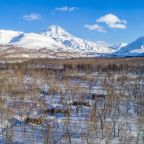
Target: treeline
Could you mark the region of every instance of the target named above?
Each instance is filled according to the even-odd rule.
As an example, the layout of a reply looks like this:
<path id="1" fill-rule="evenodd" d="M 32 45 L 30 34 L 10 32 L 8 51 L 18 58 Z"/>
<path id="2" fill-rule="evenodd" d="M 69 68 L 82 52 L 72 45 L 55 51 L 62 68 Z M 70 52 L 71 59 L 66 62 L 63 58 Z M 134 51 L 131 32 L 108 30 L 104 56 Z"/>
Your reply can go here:
<path id="1" fill-rule="evenodd" d="M 137 63 L 132 64 L 124 63 L 119 64 L 115 63 L 110 63 L 104 64 L 106 63 L 96 64 L 98 63 L 92 64 L 94 63 L 90 64 L 82 64 L 80 63 L 75 65 L 73 64 L 64 64 L 64 70 L 70 70 L 85 71 L 83 72 L 89 71 L 87 72 L 92 71 L 90 72 L 100 71 L 104 72 L 111 71 L 115 72 L 122 71 L 137 72 L 143 72 L 144 70 L 144 64 L 141 64 L 141 65 Z"/>
<path id="2" fill-rule="evenodd" d="M 81 71 L 85 71 L 83 72 L 90 71 L 104 71 L 102 72 L 111 71 L 132 71 L 137 72 L 135 71 L 142 72 L 143 72 L 144 68 L 144 58 L 122 58 L 116 59 L 118 58 L 112 59 L 105 59 L 99 58 L 101 59 L 83 59 L 79 60 L 75 59 L 63 60 L 52 60 L 48 59 L 32 60 L 20 62 L 14 63 L 6 63 L 5 66 L 6 64 L 5 68 L 10 69 L 21 69 L 25 70 L 32 69 L 40 69 L 38 70 L 46 69 L 56 71 L 76 70 Z M 3 69 L 4 65 L 4 63 L 2 66 Z"/>

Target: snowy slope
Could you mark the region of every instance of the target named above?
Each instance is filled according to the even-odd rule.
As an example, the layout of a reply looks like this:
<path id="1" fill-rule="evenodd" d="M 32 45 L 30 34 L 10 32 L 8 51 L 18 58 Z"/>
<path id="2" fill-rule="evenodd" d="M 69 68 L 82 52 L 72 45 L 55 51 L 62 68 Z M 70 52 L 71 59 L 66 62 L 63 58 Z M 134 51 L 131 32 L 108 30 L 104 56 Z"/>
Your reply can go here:
<path id="1" fill-rule="evenodd" d="M 121 43 L 117 45 L 113 45 L 111 48 L 115 49 L 117 51 L 123 48 L 124 47 L 125 47 L 129 44 L 127 43 Z"/>
<path id="2" fill-rule="evenodd" d="M 22 32 L 13 31 L 9 30 L 0 30 L 0 44 L 6 44 L 10 43 L 13 38 L 18 36 L 22 34 Z"/>
<path id="3" fill-rule="evenodd" d="M 29 33 L 27 34 L 23 34 L 18 36 L 14 38 L 13 39 L 9 44 L 12 45 L 19 46 L 23 47 L 27 49 L 32 49 L 39 50 L 43 48 L 54 49 L 62 48 L 62 45 L 59 44 L 55 42 L 52 38 L 43 36 L 39 34 L 33 33 Z"/>
<path id="4" fill-rule="evenodd" d="M 144 56 L 144 37 L 141 37 L 136 40 L 130 43 L 129 44 L 118 51 L 113 54 L 120 57 L 123 56 L 121 57 L 126 56 Z"/>

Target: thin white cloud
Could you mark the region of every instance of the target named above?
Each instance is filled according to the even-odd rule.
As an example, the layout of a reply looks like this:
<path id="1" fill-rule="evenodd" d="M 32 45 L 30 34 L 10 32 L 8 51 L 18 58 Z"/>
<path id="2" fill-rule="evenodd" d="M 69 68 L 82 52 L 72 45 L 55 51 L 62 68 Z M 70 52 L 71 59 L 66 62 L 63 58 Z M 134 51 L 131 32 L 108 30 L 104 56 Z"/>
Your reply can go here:
<path id="1" fill-rule="evenodd" d="M 65 6 L 63 7 L 59 7 L 54 10 L 56 11 L 60 11 L 65 12 L 66 11 L 70 12 L 80 9 L 77 7 L 71 7 Z"/>
<path id="2" fill-rule="evenodd" d="M 87 25 L 83 26 L 91 31 L 96 31 L 94 30 L 101 32 L 106 32 L 106 30 L 101 26 L 97 24 L 92 24 L 94 25 L 85 24 Z"/>
<path id="3" fill-rule="evenodd" d="M 25 15 L 24 14 L 23 19 L 27 21 L 31 21 L 38 20 L 41 18 L 41 15 L 32 13 L 33 14 Z"/>
<path id="4" fill-rule="evenodd" d="M 97 19 L 96 22 L 101 23 L 99 22 L 104 23 L 109 27 L 113 29 L 126 29 L 127 28 L 126 23 L 127 25 L 127 21 L 125 20 L 121 20 L 120 18 L 113 14 L 107 14 Z"/>
<path id="5" fill-rule="evenodd" d="M 114 24 L 110 24 L 109 27 L 113 29 L 126 29 L 128 27 L 124 24 L 116 23 Z"/>

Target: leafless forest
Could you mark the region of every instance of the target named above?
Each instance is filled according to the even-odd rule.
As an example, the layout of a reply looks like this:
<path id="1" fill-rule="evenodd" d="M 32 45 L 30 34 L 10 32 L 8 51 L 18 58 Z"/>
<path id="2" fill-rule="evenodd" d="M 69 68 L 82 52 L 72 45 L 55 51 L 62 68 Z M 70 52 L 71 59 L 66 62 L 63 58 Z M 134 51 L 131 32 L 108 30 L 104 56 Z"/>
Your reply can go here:
<path id="1" fill-rule="evenodd" d="M 9 62 L 9 60 L 0 60 L 0 144 L 144 144 L 144 58 L 110 58 L 109 59 L 101 58 L 92 59 L 92 58 L 58 60 L 42 59 L 32 60 L 17 62 Z"/>

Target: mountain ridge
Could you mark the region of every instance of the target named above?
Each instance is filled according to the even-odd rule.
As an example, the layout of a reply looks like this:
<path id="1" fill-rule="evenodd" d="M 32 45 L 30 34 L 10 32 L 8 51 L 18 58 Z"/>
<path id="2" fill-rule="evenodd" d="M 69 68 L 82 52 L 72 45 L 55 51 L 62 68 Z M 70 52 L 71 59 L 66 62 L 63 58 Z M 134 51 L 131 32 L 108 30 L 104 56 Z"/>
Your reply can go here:
<path id="1" fill-rule="evenodd" d="M 29 58 L 37 56 L 40 57 L 62 58 L 77 57 L 96 57 L 105 56 L 111 57 L 116 56 L 118 57 L 144 55 L 144 37 L 142 37 L 131 43 L 130 44 L 122 43 L 118 45 L 112 46 L 107 46 L 101 43 L 92 42 L 87 40 L 85 40 L 75 36 L 67 31 L 61 27 L 56 25 L 52 25 L 48 27 L 48 29 L 40 33 L 26 33 L 18 31 L 6 30 L 0 30 L 0 46 L 1 44 L 0 52 L 4 54 L 10 54 L 7 56 L 11 56 L 14 57 L 14 55 L 10 53 L 12 51 L 19 52 L 19 57 L 24 55 Z M 30 51 L 28 52 L 31 54 L 26 53 L 25 55 L 25 51 Z M 14 47 L 18 47 L 18 50 L 14 49 Z M 30 53 L 34 52 L 34 56 Z"/>

